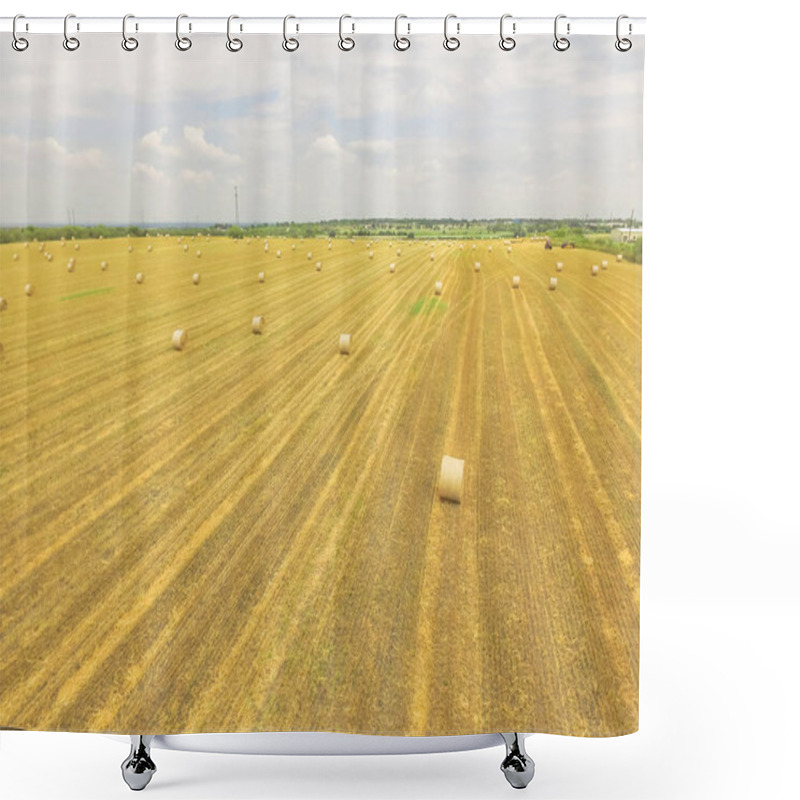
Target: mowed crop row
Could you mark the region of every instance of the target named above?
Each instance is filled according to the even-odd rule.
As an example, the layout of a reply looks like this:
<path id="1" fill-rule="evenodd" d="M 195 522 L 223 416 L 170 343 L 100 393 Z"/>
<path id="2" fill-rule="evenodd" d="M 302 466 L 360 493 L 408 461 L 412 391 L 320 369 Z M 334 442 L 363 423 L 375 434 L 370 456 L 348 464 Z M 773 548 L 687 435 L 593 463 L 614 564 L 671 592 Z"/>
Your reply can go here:
<path id="1" fill-rule="evenodd" d="M 254 240 L 155 238 L 46 243 L 47 261 L 34 243 L 0 247 L 0 344 L 0 475 L 2 538 L 0 553 L 0 726 L 140 732 L 319 730 L 415 735 L 517 730 L 606 735 L 635 729 L 638 637 L 641 269 L 599 253 L 543 249 L 539 242 L 424 243 L 305 240 Z M 461 503 L 441 501 L 436 485 L 443 454 L 465 460 Z M 170 343 L 174 329 L 188 332 L 188 346 L 178 353 Z M 341 333 L 352 334 L 350 355 L 338 353 Z M 252 334 L 251 319 L 264 315 L 263 334 Z"/>

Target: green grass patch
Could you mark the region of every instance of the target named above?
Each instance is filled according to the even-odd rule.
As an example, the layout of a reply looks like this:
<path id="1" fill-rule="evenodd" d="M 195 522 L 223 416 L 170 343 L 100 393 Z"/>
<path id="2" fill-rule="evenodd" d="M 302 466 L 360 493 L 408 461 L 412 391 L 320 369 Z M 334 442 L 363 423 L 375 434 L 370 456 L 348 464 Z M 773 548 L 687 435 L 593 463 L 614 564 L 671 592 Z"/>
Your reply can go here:
<path id="1" fill-rule="evenodd" d="M 59 298 L 60 301 L 66 301 L 95 295 L 106 294 L 113 291 L 113 287 L 102 288 L 86 290 L 70 294 Z"/>
<path id="2" fill-rule="evenodd" d="M 437 312 L 444 312 L 448 306 L 445 302 L 436 297 L 418 299 L 411 307 L 410 311 L 411 315 L 426 314 L 436 311 Z"/>

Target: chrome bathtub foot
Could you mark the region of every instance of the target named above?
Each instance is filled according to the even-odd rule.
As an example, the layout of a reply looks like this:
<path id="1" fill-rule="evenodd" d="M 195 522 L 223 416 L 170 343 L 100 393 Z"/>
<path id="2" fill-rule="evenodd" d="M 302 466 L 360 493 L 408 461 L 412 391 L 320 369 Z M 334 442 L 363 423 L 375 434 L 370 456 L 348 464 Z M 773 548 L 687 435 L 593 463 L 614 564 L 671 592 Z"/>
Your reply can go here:
<path id="1" fill-rule="evenodd" d="M 524 789 L 534 777 L 535 767 L 533 760 L 529 757 L 525 750 L 523 737 L 517 733 L 501 733 L 506 746 L 506 756 L 500 767 L 510 785 L 517 789 Z"/>
<path id="2" fill-rule="evenodd" d="M 150 745 L 153 735 L 131 735 L 131 750 L 129 756 L 121 765 L 123 778 L 128 786 L 135 791 L 140 791 L 147 786 L 156 770 L 156 766 L 150 755 Z"/>

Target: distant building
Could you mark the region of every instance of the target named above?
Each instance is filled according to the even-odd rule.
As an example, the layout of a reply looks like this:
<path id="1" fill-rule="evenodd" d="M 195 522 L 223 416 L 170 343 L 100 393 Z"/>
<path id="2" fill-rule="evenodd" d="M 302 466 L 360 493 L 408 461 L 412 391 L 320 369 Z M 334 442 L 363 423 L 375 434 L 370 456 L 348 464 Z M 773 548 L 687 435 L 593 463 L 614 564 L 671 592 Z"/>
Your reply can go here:
<path id="1" fill-rule="evenodd" d="M 622 227 L 613 229 L 611 233 L 612 238 L 614 241 L 625 242 L 634 242 L 641 238 L 643 232 L 642 228 L 632 228 Z"/>

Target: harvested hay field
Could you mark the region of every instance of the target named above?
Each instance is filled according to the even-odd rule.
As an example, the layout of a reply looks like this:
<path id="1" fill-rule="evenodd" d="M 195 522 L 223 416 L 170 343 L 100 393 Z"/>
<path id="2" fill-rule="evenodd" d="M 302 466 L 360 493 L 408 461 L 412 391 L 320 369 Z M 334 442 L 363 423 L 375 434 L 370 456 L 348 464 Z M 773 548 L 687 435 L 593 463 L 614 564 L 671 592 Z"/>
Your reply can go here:
<path id="1" fill-rule="evenodd" d="M 48 243 L 53 260 L 22 244 L 0 246 L 0 336 L 4 357 L 0 364 L 0 725 L 31 729 L 169 733 L 260 730 L 323 730 L 409 735 L 527 730 L 607 736 L 635 730 L 637 695 L 640 443 L 641 267 L 614 260 L 595 278 L 590 268 L 606 255 L 585 250 L 547 251 L 534 241 L 437 244 L 435 262 L 424 243 L 325 241 L 206 239 L 153 238 L 81 241 L 80 268 L 67 272 L 68 249 Z M 438 481 L 444 455 L 464 461 L 459 503 L 440 499 Z M 318 273 L 306 253 L 325 249 L 325 268 Z M 352 334 L 353 347 L 345 358 L 337 347 L 342 331 Z M 183 351 L 170 344 L 176 330 L 189 332 Z M 202 252 L 202 282 L 193 286 L 197 250 Z M 548 291 L 559 260 L 558 292 Z M 252 335 L 255 317 L 264 318 L 260 336 Z M 436 280 L 446 287 L 440 298 L 431 293 Z"/>

